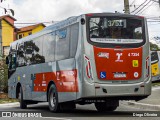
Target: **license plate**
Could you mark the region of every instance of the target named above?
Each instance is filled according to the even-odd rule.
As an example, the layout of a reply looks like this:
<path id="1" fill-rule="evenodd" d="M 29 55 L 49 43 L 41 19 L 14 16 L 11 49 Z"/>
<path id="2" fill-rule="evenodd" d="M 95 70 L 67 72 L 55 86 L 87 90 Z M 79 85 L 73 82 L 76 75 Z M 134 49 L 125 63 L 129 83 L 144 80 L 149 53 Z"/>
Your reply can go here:
<path id="1" fill-rule="evenodd" d="M 126 78 L 126 74 L 124 73 L 115 73 L 114 76 L 114 78 Z"/>

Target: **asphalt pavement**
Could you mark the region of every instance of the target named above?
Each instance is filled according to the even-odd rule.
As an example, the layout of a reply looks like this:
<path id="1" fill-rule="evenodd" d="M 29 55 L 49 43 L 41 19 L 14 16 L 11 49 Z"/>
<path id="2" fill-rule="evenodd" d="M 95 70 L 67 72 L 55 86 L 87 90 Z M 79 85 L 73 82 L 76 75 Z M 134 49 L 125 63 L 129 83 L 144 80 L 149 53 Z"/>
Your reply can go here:
<path id="1" fill-rule="evenodd" d="M 129 102 L 123 101 L 120 102 L 120 106 L 113 112 L 109 112 L 101 113 L 97 112 L 93 104 L 87 105 L 78 105 L 76 106 L 76 110 L 70 111 L 66 111 L 59 113 L 51 113 L 48 108 L 48 103 L 41 103 L 34 105 L 28 105 L 28 109 L 25 109 L 23 110 L 19 108 L 19 103 L 1 104 L 0 107 L 0 111 L 3 112 L 9 111 L 21 113 L 29 112 L 30 113 L 42 113 L 43 118 L 16 118 L 18 117 L 12 118 L 0 118 L 0 120 L 9 120 L 7 119 L 16 120 L 22 119 L 29 120 L 31 119 L 36 120 L 44 120 L 44 119 L 48 120 L 52 119 L 51 120 L 55 119 L 56 120 L 91 120 L 118 120 L 140 120 L 138 119 L 145 120 L 159 120 L 160 118 L 160 117 L 153 117 L 155 116 L 149 117 L 144 117 L 141 115 L 148 114 L 156 114 L 160 115 L 160 110 L 156 109 L 153 106 L 159 106 L 160 104 L 160 87 L 154 87 L 152 91 L 152 95 L 145 99 L 137 102 L 133 101 L 127 101 Z M 141 104 L 145 104 L 147 106 L 143 106 L 142 108 Z M 146 107 L 148 106 L 152 106 L 153 107 Z"/>
<path id="2" fill-rule="evenodd" d="M 32 120 L 30 119 L 37 120 L 58 120 L 140 120 L 138 119 L 145 120 L 158 120 L 158 118 L 156 117 L 145 117 L 133 116 L 133 114 L 138 114 L 148 113 L 156 113 L 156 111 L 144 109 L 137 108 L 135 107 L 122 104 L 113 112 L 109 112 L 101 113 L 97 112 L 93 104 L 89 105 L 82 105 L 84 106 L 79 105 L 78 104 L 76 110 L 70 111 L 65 111 L 61 113 L 51 113 L 48 108 L 48 103 L 42 103 L 35 105 L 30 105 L 29 104 L 28 109 L 22 110 L 19 108 L 19 103 L 14 103 L 16 104 L 8 105 L 3 105 L 3 107 L 0 107 L 0 111 L 9 111 L 21 113 L 23 112 L 24 113 L 28 112 L 33 113 L 42 113 L 43 118 L 16 118 L 18 117 L 12 118 L 0 118 L 0 120 L 10 120 L 8 119 L 15 120 Z"/>
<path id="3" fill-rule="evenodd" d="M 152 93 L 148 98 L 141 100 L 137 102 L 133 101 L 123 102 L 131 106 L 138 107 L 140 108 L 153 110 L 160 111 L 160 86 L 157 86 L 152 88 Z"/>

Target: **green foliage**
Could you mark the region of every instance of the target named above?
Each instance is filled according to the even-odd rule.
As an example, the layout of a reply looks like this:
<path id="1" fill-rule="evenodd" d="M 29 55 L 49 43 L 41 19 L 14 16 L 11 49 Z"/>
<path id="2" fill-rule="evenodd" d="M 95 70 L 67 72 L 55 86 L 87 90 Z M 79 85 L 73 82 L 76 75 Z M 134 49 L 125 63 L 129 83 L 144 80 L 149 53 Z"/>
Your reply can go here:
<path id="1" fill-rule="evenodd" d="M 5 57 L 2 57 L 0 60 L 0 92 L 4 92 L 7 93 L 8 91 L 8 68 L 6 64 L 5 65 L 6 62 Z"/>
<path id="2" fill-rule="evenodd" d="M 150 50 L 153 51 L 159 51 L 160 49 L 158 45 L 156 44 L 154 44 L 150 42 Z"/>

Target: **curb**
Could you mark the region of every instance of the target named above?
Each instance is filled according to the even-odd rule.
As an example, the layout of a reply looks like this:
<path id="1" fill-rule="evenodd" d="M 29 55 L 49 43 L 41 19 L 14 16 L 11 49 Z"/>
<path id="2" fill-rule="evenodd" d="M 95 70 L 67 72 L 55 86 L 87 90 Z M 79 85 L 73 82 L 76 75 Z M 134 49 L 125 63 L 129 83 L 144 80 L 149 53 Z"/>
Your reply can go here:
<path id="1" fill-rule="evenodd" d="M 132 106 L 143 109 L 152 110 L 156 110 L 160 111 L 160 105 L 156 105 L 148 104 L 140 103 L 128 101 L 129 102 L 122 102 L 125 103 L 130 106 Z"/>
<path id="2" fill-rule="evenodd" d="M 8 103 L 0 104 L 0 106 L 10 106 L 15 105 L 19 105 L 19 102 L 16 102 L 12 103 Z"/>

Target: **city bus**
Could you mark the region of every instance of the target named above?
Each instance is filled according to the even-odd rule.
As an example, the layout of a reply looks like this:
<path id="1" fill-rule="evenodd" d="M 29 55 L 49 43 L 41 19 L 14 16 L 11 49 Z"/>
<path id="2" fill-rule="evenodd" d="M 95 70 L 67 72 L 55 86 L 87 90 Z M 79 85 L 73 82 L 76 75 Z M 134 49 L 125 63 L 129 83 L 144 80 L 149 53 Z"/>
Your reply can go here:
<path id="1" fill-rule="evenodd" d="M 147 97 L 151 94 L 151 81 L 149 43 L 146 19 L 142 16 L 138 16 L 118 13 L 90 13 L 78 16 L 74 16 L 47 27 L 38 33 L 18 40 L 11 43 L 9 55 L 6 59 L 6 64 L 8 64 L 9 71 L 8 88 L 8 93 L 10 98 L 18 98 L 20 101 L 20 108 L 26 109 L 28 104 L 32 104 L 40 102 L 48 102 L 49 109 L 53 112 L 57 112 L 66 109 L 75 109 L 77 104 L 83 105 L 88 104 L 94 104 L 97 111 L 114 111 L 119 105 L 119 100 L 134 100 L 138 101 Z"/>
<path id="2" fill-rule="evenodd" d="M 160 80 L 160 63 L 159 59 L 160 57 L 160 51 L 151 51 L 151 66 L 152 78 L 152 82 L 154 82 Z"/>

